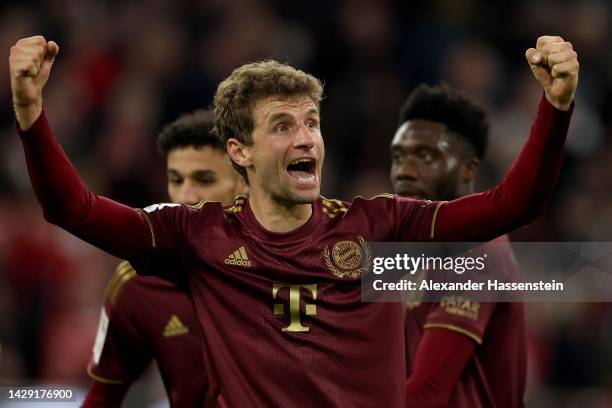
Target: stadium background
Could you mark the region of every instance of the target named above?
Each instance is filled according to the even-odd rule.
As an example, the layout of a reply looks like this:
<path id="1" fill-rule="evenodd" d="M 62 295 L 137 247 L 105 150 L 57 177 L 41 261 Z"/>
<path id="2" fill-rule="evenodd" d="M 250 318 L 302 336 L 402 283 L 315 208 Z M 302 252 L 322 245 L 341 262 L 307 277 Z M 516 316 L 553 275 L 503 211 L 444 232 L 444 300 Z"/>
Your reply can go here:
<path id="1" fill-rule="evenodd" d="M 612 58 L 609 28 L 612 24 L 612 6 L 605 0 L 568 1 L 546 0 L 502 2 L 455 0 L 408 2 L 387 0 L 301 1 L 163 1 L 42 0 L 38 1 L 4 1 L 0 7 L 0 49 L 7 58 L 10 46 L 20 37 L 41 34 L 60 43 L 60 52 L 45 92 L 45 107 L 63 146 L 92 190 L 137 207 L 166 200 L 164 162 L 155 154 L 154 139 L 161 125 L 185 111 L 209 105 L 217 83 L 241 63 L 272 57 L 309 71 L 325 81 L 327 95 L 321 116 L 327 151 L 323 194 L 341 199 L 390 191 L 388 146 L 395 129 L 398 108 L 415 83 L 445 81 L 475 98 L 489 110 L 491 123 L 490 149 L 481 169 L 481 189 L 499 182 L 525 139 L 541 93 L 524 60 L 523 53 L 542 34 L 560 34 L 575 45 L 581 64 L 580 83 L 561 181 L 549 213 L 534 224 L 513 234 L 514 240 L 571 241 L 612 241 L 612 195 L 609 188 L 612 171 Z M 0 67 L 0 384 L 21 384 L 38 381 L 84 385 L 88 381 L 84 372 L 95 334 L 104 288 L 117 260 L 45 223 L 31 191 L 12 113 L 7 60 Z M 528 305 L 529 353 L 528 401 L 530 407 L 612 407 L 612 308 L 610 304 L 555 304 Z M 158 379 L 151 376 L 129 396 L 134 404 L 164 396 Z"/>

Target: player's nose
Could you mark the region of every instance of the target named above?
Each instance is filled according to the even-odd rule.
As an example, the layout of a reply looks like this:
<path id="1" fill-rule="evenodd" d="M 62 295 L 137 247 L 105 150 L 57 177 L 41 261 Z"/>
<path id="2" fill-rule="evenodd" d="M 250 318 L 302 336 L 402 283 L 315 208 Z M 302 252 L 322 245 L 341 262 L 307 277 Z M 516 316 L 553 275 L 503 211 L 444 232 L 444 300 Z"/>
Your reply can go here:
<path id="1" fill-rule="evenodd" d="M 311 129 L 304 124 L 302 124 L 299 128 L 297 133 L 295 139 L 294 143 L 295 147 L 307 148 L 309 149 L 315 146 L 315 137 L 312 133 Z"/>
<path id="2" fill-rule="evenodd" d="M 189 204 L 194 204 L 202 200 L 201 199 L 198 194 L 196 189 L 191 183 L 185 182 L 181 188 L 178 195 L 178 199 L 180 203 Z"/>
<path id="3" fill-rule="evenodd" d="M 418 179 L 419 175 L 418 170 L 415 164 L 410 158 L 405 158 L 401 164 L 395 165 L 392 174 L 393 179 L 397 180 L 410 181 L 414 181 Z"/>

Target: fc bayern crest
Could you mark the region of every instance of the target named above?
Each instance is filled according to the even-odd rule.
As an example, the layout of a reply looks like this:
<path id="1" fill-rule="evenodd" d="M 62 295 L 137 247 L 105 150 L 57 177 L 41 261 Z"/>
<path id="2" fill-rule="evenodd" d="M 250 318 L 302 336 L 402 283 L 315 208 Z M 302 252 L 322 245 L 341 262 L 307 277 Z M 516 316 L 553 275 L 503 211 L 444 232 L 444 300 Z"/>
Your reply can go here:
<path id="1" fill-rule="evenodd" d="M 365 272 L 371 265 L 372 257 L 366 242 L 362 236 L 357 236 L 358 242 L 347 240 L 337 242 L 330 251 L 328 246 L 326 245 L 323 252 L 323 256 L 326 264 L 332 274 L 339 278 L 344 278 L 357 279 L 361 277 L 362 272 Z"/>

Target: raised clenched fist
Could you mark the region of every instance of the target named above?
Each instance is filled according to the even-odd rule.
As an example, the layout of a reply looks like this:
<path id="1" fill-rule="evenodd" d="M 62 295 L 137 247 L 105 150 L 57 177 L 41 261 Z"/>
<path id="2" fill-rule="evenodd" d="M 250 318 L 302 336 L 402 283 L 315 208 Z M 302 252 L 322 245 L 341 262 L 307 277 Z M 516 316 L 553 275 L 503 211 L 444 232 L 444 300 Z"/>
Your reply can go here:
<path id="1" fill-rule="evenodd" d="M 577 86 L 578 81 L 579 65 L 577 55 L 571 43 L 558 36 L 542 36 L 537 39 L 536 48 L 529 48 L 525 54 L 534 76 L 543 87 L 545 92 L 546 97 L 551 104 L 557 108 L 563 110 L 568 110 L 573 100 Z"/>
<path id="2" fill-rule="evenodd" d="M 22 129 L 28 129 L 38 117 L 42 109 L 42 91 L 49 77 L 53 61 L 59 50 L 58 46 L 54 41 L 47 42 L 43 36 L 36 36 L 20 39 L 10 50 L 9 62 L 13 102 L 18 122 Z"/>

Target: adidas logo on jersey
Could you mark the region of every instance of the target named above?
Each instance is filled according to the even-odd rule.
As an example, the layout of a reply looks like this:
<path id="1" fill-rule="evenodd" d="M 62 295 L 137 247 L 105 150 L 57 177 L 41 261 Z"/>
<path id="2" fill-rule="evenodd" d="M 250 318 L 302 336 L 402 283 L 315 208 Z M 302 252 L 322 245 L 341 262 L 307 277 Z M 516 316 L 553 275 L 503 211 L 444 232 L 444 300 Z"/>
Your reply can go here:
<path id="1" fill-rule="evenodd" d="M 247 267 L 251 267 L 252 264 L 248 257 L 244 246 L 242 246 L 237 250 L 233 252 L 235 253 L 230 254 L 225 260 L 225 264 L 230 265 L 240 266 Z"/>
<path id="2" fill-rule="evenodd" d="M 164 337 L 171 337 L 179 335 L 188 333 L 189 332 L 188 328 L 184 325 L 176 315 L 172 315 L 164 329 L 164 334 L 163 332 Z"/>

